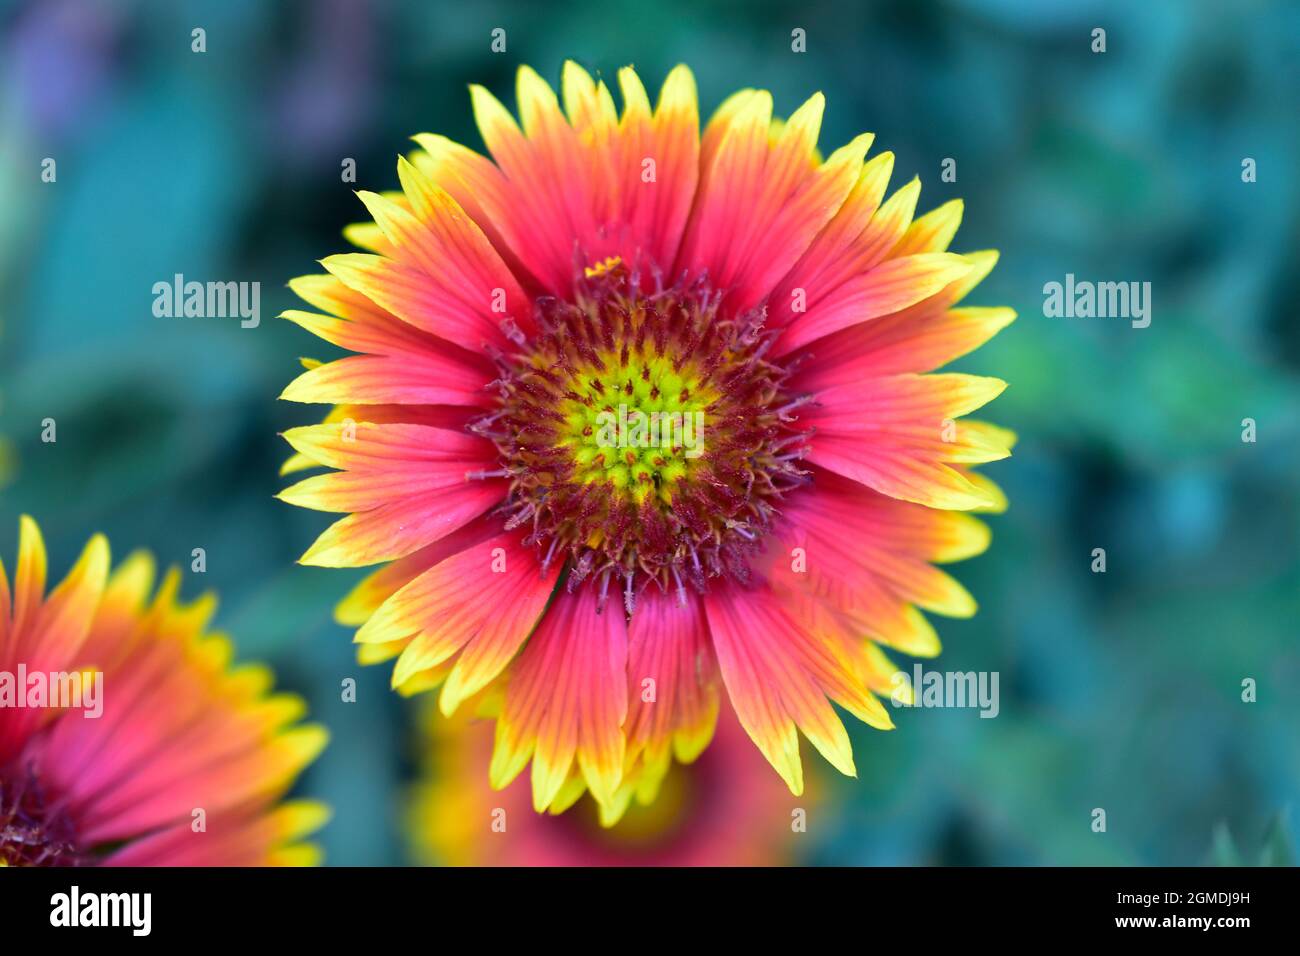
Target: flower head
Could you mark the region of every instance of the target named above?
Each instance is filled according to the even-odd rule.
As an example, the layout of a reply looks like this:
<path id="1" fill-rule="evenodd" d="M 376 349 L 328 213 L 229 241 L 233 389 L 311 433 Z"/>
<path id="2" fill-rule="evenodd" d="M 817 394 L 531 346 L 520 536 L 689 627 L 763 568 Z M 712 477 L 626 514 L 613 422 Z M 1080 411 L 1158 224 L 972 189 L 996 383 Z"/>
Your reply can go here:
<path id="1" fill-rule="evenodd" d="M 692 764 L 674 764 L 668 771 L 655 801 L 647 806 L 633 805 L 614 826 L 601 826 L 602 808 L 583 795 L 571 810 L 554 806 L 548 815 L 533 814 L 525 780 L 517 780 L 498 794 L 488 787 L 487 772 L 493 745 L 491 724 L 456 717 L 426 721 L 425 771 L 409 802 L 408 817 L 413 853 L 421 863 L 461 866 L 771 866 L 791 863 L 804 837 L 808 814 L 818 806 L 808 793 L 796 799 L 770 780 L 770 770 L 731 716 L 721 715 L 713 744 Z"/>
<path id="2" fill-rule="evenodd" d="M 383 564 L 340 605 L 338 619 L 356 626 L 362 661 L 396 658 L 393 685 L 406 694 L 437 686 L 446 715 L 472 697 L 497 718 L 491 782 L 502 787 L 530 764 L 536 809 L 567 805 L 588 788 L 612 823 L 634 795 L 649 801 L 673 759 L 690 762 L 709 744 L 723 690 L 749 735 L 796 794 L 803 787 L 797 730 L 844 773 L 855 773 L 847 734 L 832 702 L 879 729 L 893 726 L 876 695 L 897 690 L 881 646 L 932 656 L 939 642 L 922 612 L 973 614 L 971 595 L 934 565 L 984 550 L 989 531 L 966 512 L 1001 508 L 1001 493 L 970 466 L 1009 455 L 1010 433 L 963 417 L 1002 391 L 1000 380 L 929 372 L 983 343 L 1015 317 L 1009 309 L 952 308 L 994 266 L 995 253 L 948 253 L 963 208 L 955 201 L 915 220 L 916 181 L 884 198 L 893 156 L 866 157 L 872 137 L 861 136 L 823 160 L 816 147 L 824 99 L 816 95 L 783 122 L 773 120 L 770 94 L 747 89 L 727 99 L 700 135 L 694 81 L 684 66 L 671 71 L 654 110 L 634 71 L 620 70 L 621 115 L 609 90 L 571 62 L 563 70 L 563 104 L 533 70 L 519 70 L 519 123 L 483 88 L 472 87 L 473 109 L 492 160 L 435 135 L 416 136 L 420 150 L 398 163 L 401 193 L 360 195 L 375 221 L 345 231 L 366 253 L 331 256 L 292 287 L 320 312 L 292 311 L 285 316 L 354 355 L 309 366 L 282 397 L 337 405 L 325 424 L 289 430 L 293 469 L 332 467 L 283 491 L 289 503 L 348 515 L 324 532 L 301 560 L 326 567 Z"/>
<path id="3" fill-rule="evenodd" d="M 0 562 L 0 865 L 219 865 L 304 864 L 317 859 L 316 848 L 298 841 L 324 823 L 325 808 L 311 802 L 278 800 L 326 742 L 324 729 L 299 723 L 304 703 L 292 695 L 270 693 L 272 674 L 259 664 L 231 668 L 231 643 L 206 628 L 216 603 L 210 595 L 190 604 L 178 603 L 179 572 L 170 570 L 152 598 L 154 565 L 149 555 L 136 552 L 111 573 L 108 544 L 102 536 L 93 537 L 69 575 L 46 596 L 46 552 L 36 523 L 24 517 L 13 583 Z"/>

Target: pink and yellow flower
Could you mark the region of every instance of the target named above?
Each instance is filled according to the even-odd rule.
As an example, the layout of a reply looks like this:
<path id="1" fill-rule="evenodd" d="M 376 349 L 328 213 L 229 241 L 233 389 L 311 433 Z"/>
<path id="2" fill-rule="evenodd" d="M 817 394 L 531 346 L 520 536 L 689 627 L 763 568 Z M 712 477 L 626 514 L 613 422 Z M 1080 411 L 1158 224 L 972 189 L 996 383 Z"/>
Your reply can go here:
<path id="1" fill-rule="evenodd" d="M 964 417 L 1000 393 L 1003 381 L 963 374 L 926 374 L 982 344 L 1015 317 L 1011 309 L 956 306 L 995 264 L 995 252 L 949 253 L 963 206 L 954 201 L 916 219 L 917 181 L 885 197 L 893 155 L 866 156 L 873 137 L 864 134 L 824 159 L 816 149 L 824 99 L 818 94 L 781 122 L 766 91 L 744 90 L 726 100 L 700 134 L 694 79 L 684 66 L 670 72 L 654 109 L 634 71 L 620 70 L 621 114 L 608 89 L 571 62 L 563 68 L 563 101 L 528 67 L 518 73 L 519 124 L 486 89 L 471 87 L 474 112 L 491 160 L 434 134 L 415 136 L 420 150 L 398 162 L 401 193 L 359 193 L 375 222 L 349 227 L 347 236 L 366 251 L 323 259 L 326 272 L 291 284 L 319 312 L 291 311 L 286 317 L 354 355 L 308 366 L 281 397 L 337 406 L 325 423 L 285 433 L 296 454 L 286 469 L 332 468 L 283 491 L 286 502 L 346 516 L 325 531 L 300 560 L 326 567 L 384 564 L 339 605 L 367 663 L 396 658 L 392 684 L 405 694 L 440 686 L 440 709 L 448 716 L 471 698 L 497 718 L 491 782 L 502 788 L 530 764 L 535 809 L 569 805 L 588 789 L 611 824 L 635 796 L 648 803 L 673 760 L 691 762 L 708 746 L 724 694 L 752 740 L 797 795 L 803 787 L 798 732 L 844 774 L 856 773 L 847 733 L 833 705 L 882 730 L 893 725 L 876 695 L 891 692 L 895 669 L 880 648 L 934 656 L 940 644 L 923 611 L 966 617 L 976 610 L 969 592 L 934 565 L 971 556 L 988 546 L 988 528 L 966 512 L 1002 508 L 1002 493 L 971 467 L 1009 455 L 1010 433 Z"/>
<path id="2" fill-rule="evenodd" d="M 420 863 L 434 865 L 526 867 L 679 866 L 779 866 L 797 862 L 802 841 L 814 839 L 819 804 L 806 793 L 797 799 L 771 782 L 769 769 L 731 715 L 722 714 L 713 743 L 692 764 L 675 764 L 669 769 L 656 800 L 648 806 L 633 805 L 614 826 L 602 827 L 600 807 L 584 796 L 570 812 L 534 815 L 525 780 L 517 780 L 500 792 L 491 791 L 486 777 L 493 747 L 491 724 L 461 718 L 428 720 L 425 771 L 407 809 L 413 854 Z"/>
<path id="3" fill-rule="evenodd" d="M 46 596 L 46 552 L 36 523 L 24 517 L 13 585 L 0 562 L 0 767 L 0 865 L 296 865 L 316 862 L 318 850 L 300 840 L 323 824 L 327 812 L 317 803 L 279 799 L 326 742 L 323 728 L 298 723 L 305 706 L 297 696 L 270 693 L 272 674 L 260 665 L 230 666 L 232 647 L 228 638 L 206 630 L 216 602 L 209 594 L 188 605 L 178 602 L 180 572 L 170 570 L 153 596 L 154 561 L 139 551 L 110 573 L 109 545 L 101 535 L 92 538 L 69 575 Z"/>

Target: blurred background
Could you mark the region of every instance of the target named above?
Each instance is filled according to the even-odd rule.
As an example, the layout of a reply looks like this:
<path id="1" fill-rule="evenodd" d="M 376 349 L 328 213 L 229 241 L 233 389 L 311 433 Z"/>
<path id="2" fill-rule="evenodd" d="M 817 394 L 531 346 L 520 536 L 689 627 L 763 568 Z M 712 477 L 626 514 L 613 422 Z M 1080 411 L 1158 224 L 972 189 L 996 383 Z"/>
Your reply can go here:
<path id="1" fill-rule="evenodd" d="M 360 668 L 330 609 L 361 574 L 293 564 L 330 518 L 273 501 L 287 447 L 276 434 L 324 411 L 274 400 L 320 342 L 274 315 L 295 304 L 284 283 L 345 246 L 339 230 L 364 216 L 353 188 L 394 189 L 396 157 L 418 131 L 440 132 L 480 149 L 465 85 L 483 83 L 512 105 L 515 67 L 529 62 L 554 84 L 568 56 L 605 76 L 634 63 L 653 94 L 674 63 L 693 67 L 706 114 L 736 87 L 766 85 L 786 115 L 815 90 L 827 93 L 824 152 L 866 129 L 897 156 L 895 187 L 920 174 L 922 212 L 960 195 L 967 203 L 955 250 L 1001 249 L 1001 263 L 969 301 L 1017 308 L 1020 320 L 958 367 L 1011 382 L 986 417 L 1020 432 L 1015 457 L 987 468 L 1012 499 L 987 554 L 953 569 L 982 603 L 973 621 L 938 621 L 946 649 L 936 668 L 1000 672 L 1001 714 L 989 721 L 972 710 L 898 710 L 890 735 L 852 724 L 860 780 L 822 778 L 806 832 L 781 850 L 781 859 L 814 864 L 1191 864 L 1280 853 L 1300 801 L 1300 185 L 1300 5 L 1282 2 L 1130 3 L 934 0 L 825 4 L 659 2 L 521 3 L 357 2 L 0 1 L 0 551 L 12 562 L 19 513 L 39 519 L 61 574 L 91 531 L 106 531 L 118 557 L 140 546 L 188 569 L 192 548 L 206 549 L 207 573 L 187 576 L 187 593 L 216 589 L 220 623 L 246 658 L 265 658 L 331 730 L 334 742 L 298 787 L 335 807 L 322 839 L 330 864 L 411 862 L 408 795 L 431 760 L 418 706 L 388 693 L 389 666 Z M 1152 283 L 1152 324 L 1043 316 L 1043 284 L 1066 277 Z M 173 277 L 261 282 L 261 323 L 153 317 L 153 285 Z M 700 786 L 762 788 L 793 806 L 775 775 L 719 776 Z M 343 158 L 357 160 L 356 185 L 340 181 Z M 344 677 L 358 680 L 356 703 L 339 699 Z M 507 52 L 491 53 L 491 30 L 506 30 Z M 792 29 L 806 30 L 807 53 L 791 52 Z M 206 30 L 206 54 L 190 51 L 193 28 Z M 1107 572 L 1092 573 L 1093 548 L 1106 548 Z M 1107 833 L 1092 832 L 1092 809 L 1106 809 Z M 1106 29 L 1106 53 L 1091 52 L 1093 28 Z M 57 421 L 57 443 L 40 441 L 45 418 Z M 1255 419 L 1258 440 L 1242 442 L 1242 419 Z M 42 182 L 43 159 L 57 160 L 57 181 Z M 956 183 L 939 179 L 944 159 L 956 160 Z M 1257 702 L 1241 701 L 1243 679 L 1257 682 Z M 1242 182 L 1243 159 L 1256 161 L 1257 182 Z"/>

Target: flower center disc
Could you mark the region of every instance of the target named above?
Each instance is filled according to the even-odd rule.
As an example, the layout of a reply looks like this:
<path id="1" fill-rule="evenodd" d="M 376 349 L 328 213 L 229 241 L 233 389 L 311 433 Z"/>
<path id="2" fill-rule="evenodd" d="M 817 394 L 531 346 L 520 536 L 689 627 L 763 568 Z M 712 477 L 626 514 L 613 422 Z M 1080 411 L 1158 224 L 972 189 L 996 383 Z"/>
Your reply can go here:
<path id="1" fill-rule="evenodd" d="M 623 591 L 626 613 L 633 614 L 636 593 L 649 582 L 676 589 L 683 602 L 686 582 L 703 592 L 707 578 L 728 575 L 744 580 L 752 554 L 775 513 L 775 501 L 807 479 L 799 467 L 810 433 L 797 430 L 792 410 L 807 400 L 785 392 L 786 370 L 763 358 L 772 337 L 763 331 L 761 310 L 728 320 L 718 317 L 719 297 L 703 279 L 648 292 L 621 261 L 610 258 L 578 279 L 573 303 L 544 298 L 536 304 L 540 334 L 516 355 L 501 358 L 500 408 L 472 426 L 497 444 L 504 472 L 511 480 L 507 528 L 531 526 L 526 542 L 539 548 L 545 566 L 558 559 L 570 560 L 570 591 L 592 576 L 605 596 L 613 579 Z"/>
<path id="2" fill-rule="evenodd" d="M 75 828 L 67 814 L 50 805 L 39 782 L 32 772 L 9 775 L 0 767 L 0 866 L 76 866 L 86 862 L 76 845 Z"/>

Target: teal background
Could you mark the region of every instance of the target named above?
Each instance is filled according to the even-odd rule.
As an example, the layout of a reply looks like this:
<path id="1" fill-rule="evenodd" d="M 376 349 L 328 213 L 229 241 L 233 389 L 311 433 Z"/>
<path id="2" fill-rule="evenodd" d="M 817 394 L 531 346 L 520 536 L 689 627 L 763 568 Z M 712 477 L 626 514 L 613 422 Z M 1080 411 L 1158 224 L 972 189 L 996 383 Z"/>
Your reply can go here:
<path id="1" fill-rule="evenodd" d="M 348 631 L 332 623 L 329 610 L 361 574 L 294 566 L 328 517 L 277 503 L 283 429 L 316 420 L 317 409 L 274 401 L 304 355 L 325 356 L 328 348 L 274 315 L 295 305 L 284 283 L 343 246 L 341 227 L 364 216 L 352 188 L 395 188 L 395 161 L 417 131 L 441 132 L 480 149 L 465 85 L 483 83 L 512 105 L 515 67 L 529 62 L 554 84 L 566 56 L 606 75 L 635 63 L 652 94 L 675 62 L 693 67 L 706 113 L 739 86 L 768 86 L 785 115 L 817 89 L 826 92 L 825 152 L 865 129 L 897 156 L 895 187 L 920 174 L 923 211 L 961 195 L 967 212 L 954 249 L 1000 248 L 1002 262 L 970 302 L 1016 307 L 1020 320 L 958 367 L 1011 382 L 985 416 L 1020 432 L 1015 457 L 987 468 L 1012 498 L 988 553 L 955 569 L 983 605 L 973 621 L 938 621 L 946 652 L 933 667 L 1000 672 L 1001 715 L 984 721 L 972 711 L 900 711 L 891 735 L 852 726 L 860 780 L 835 780 L 811 823 L 801 862 L 853 864 L 1186 864 L 1284 853 L 1286 817 L 1300 800 L 1300 326 L 1298 322 L 1300 6 L 1277 2 L 1024 3 L 998 0 L 817 4 L 660 2 L 555 4 L 74 2 L 0 3 L 0 434 L 9 438 L 7 483 L 0 491 L 0 550 L 11 562 L 19 513 L 39 519 L 61 574 L 91 531 L 106 531 L 119 558 L 138 546 L 187 567 L 192 547 L 207 549 L 207 572 L 186 590 L 215 589 L 242 656 L 270 660 L 284 685 L 304 693 L 334 741 L 298 788 L 333 803 L 336 818 L 321 836 L 332 864 L 385 864 L 405 860 L 398 809 L 417 757 L 409 707 L 387 691 L 389 667 L 356 667 Z M 236 319 L 155 319 L 151 287 L 174 275 L 262 283 L 262 325 L 243 330 Z M 1043 317 L 1042 286 L 1070 272 L 1081 279 L 1152 282 L 1153 323 Z M 356 187 L 339 181 L 342 157 L 358 160 Z M 506 28 L 508 52 L 490 53 L 490 30 Z M 57 159 L 57 183 L 40 182 L 41 158 Z M 190 52 L 192 27 L 207 29 L 207 53 Z M 358 680 L 357 703 L 340 702 L 341 679 Z M 43 418 L 57 420 L 57 444 L 39 441 Z M 792 28 L 807 30 L 807 53 L 790 52 Z M 1107 29 L 1107 52 L 1090 52 L 1092 28 Z M 1089 571 L 1095 547 L 1107 549 L 1107 573 Z M 1258 182 L 1242 183 L 1242 158 L 1257 160 Z M 1243 678 L 1258 682 L 1258 703 L 1241 702 Z M 957 159 L 957 182 L 939 181 L 945 157 Z M 1107 811 L 1107 833 L 1090 830 L 1095 807 Z M 1241 442 L 1245 417 L 1257 421 L 1258 441 Z"/>

